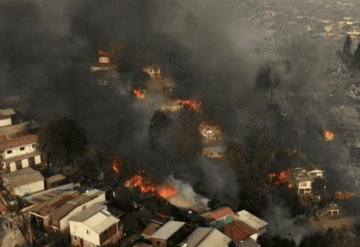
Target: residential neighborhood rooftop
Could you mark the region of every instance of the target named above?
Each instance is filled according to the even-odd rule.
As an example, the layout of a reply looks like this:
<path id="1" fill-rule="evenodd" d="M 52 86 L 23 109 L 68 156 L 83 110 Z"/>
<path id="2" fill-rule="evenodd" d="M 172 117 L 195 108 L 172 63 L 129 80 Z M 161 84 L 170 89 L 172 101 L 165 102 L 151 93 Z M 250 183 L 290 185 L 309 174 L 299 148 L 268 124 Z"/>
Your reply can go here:
<path id="1" fill-rule="evenodd" d="M 165 240 L 169 238 L 185 225 L 185 222 L 175 221 L 169 221 L 157 231 L 153 234 L 152 233 L 151 238 L 158 239 L 163 239 Z"/>

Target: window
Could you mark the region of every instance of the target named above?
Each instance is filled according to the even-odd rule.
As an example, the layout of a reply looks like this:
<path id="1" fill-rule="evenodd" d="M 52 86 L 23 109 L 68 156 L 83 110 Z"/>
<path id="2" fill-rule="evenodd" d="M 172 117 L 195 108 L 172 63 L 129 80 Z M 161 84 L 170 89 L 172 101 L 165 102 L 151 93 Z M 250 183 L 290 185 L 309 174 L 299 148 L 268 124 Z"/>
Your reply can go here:
<path id="1" fill-rule="evenodd" d="M 37 146 L 34 144 L 32 144 L 32 148 L 35 148 Z"/>
<path id="2" fill-rule="evenodd" d="M 12 150 L 7 150 L 7 154 L 11 154 L 12 152 Z"/>
<path id="3" fill-rule="evenodd" d="M 88 229 L 86 232 L 89 236 L 90 234 L 89 230 Z"/>
<path id="4" fill-rule="evenodd" d="M 20 151 L 24 151 L 25 149 L 25 147 L 20 147 Z"/>

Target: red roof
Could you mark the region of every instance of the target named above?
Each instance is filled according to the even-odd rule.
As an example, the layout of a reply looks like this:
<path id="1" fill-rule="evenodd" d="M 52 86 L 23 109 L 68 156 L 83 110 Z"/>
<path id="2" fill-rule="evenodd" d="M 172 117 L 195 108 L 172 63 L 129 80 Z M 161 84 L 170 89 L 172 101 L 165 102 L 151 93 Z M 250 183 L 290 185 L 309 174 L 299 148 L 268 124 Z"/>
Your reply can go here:
<path id="1" fill-rule="evenodd" d="M 234 221 L 230 223 L 225 225 L 224 228 L 224 234 L 231 238 L 234 242 L 238 242 L 237 243 L 243 240 L 256 233 L 257 231 L 244 223 L 239 221 Z"/>
<path id="2" fill-rule="evenodd" d="M 207 218 L 211 220 L 216 220 L 220 219 L 229 215 L 233 215 L 235 214 L 232 210 L 231 208 L 227 207 L 222 207 L 224 208 L 220 208 L 211 212 L 207 215 Z"/>
<path id="3" fill-rule="evenodd" d="M 38 138 L 38 136 L 33 134 L 31 135 L 27 135 L 23 136 L 0 142 L 0 151 L 5 151 L 5 150 L 17 147 L 19 147 L 37 142 Z"/>

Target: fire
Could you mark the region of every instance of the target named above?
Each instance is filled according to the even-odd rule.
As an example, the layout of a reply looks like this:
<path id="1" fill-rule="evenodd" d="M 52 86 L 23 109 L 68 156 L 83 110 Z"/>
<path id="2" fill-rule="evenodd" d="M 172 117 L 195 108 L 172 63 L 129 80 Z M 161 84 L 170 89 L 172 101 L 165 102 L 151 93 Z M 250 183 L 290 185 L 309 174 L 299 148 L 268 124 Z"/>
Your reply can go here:
<path id="1" fill-rule="evenodd" d="M 191 107 L 190 108 L 195 111 L 200 111 L 201 107 L 201 102 L 196 100 L 188 99 L 178 99 L 177 102 L 179 105 Z"/>
<path id="2" fill-rule="evenodd" d="M 293 184 L 290 183 L 289 180 L 291 176 L 290 172 L 288 171 L 282 170 L 284 171 L 280 171 L 279 174 L 277 174 L 274 172 L 272 172 L 267 175 L 268 177 L 268 181 L 269 181 L 279 187 L 280 186 L 285 184 L 289 189 L 293 187 Z"/>
<path id="3" fill-rule="evenodd" d="M 125 186 L 131 188 L 138 188 L 140 189 L 142 193 L 149 193 L 156 194 L 159 196 L 163 198 L 168 198 L 176 194 L 176 189 L 169 185 L 168 184 L 164 185 L 158 185 L 154 184 L 151 180 L 144 175 L 143 172 L 139 172 L 135 174 L 125 182 Z"/>
<path id="4" fill-rule="evenodd" d="M 133 88 L 132 93 L 138 100 L 144 100 L 145 98 L 145 92 L 143 90 L 139 89 L 134 89 Z"/>
<path id="5" fill-rule="evenodd" d="M 217 125 L 212 123 L 206 122 L 204 122 L 200 124 L 198 130 L 200 133 L 202 137 L 204 143 L 207 143 L 216 141 L 220 137 L 222 133 L 220 127 Z"/>
<path id="6" fill-rule="evenodd" d="M 119 176 L 120 174 L 120 170 L 121 164 L 119 158 L 116 156 L 114 156 L 112 160 L 112 169 L 116 176 Z"/>
<path id="7" fill-rule="evenodd" d="M 323 135 L 324 135 L 325 142 L 326 141 L 333 141 L 333 140 L 335 136 L 334 132 L 333 132 L 330 130 L 326 130 Z"/>

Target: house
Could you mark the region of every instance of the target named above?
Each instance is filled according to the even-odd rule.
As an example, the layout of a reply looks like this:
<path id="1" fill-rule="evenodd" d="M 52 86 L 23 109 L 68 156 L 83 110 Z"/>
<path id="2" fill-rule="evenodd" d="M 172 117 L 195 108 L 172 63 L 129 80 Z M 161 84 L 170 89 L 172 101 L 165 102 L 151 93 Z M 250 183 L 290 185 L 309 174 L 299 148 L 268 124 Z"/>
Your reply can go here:
<path id="1" fill-rule="evenodd" d="M 8 173 L 3 175 L 2 176 L 3 185 L 10 191 L 15 195 L 22 197 L 22 196 L 30 194 L 41 191 L 45 189 L 44 182 L 44 178 L 41 173 L 28 167 L 12 173 Z"/>
<path id="2" fill-rule="evenodd" d="M 245 210 L 243 210 L 236 213 L 236 220 L 240 221 L 251 227 L 253 229 L 257 231 L 257 233 L 252 235 L 250 237 L 256 241 L 258 236 L 260 236 L 265 233 L 266 233 L 266 228 L 268 224 L 268 223 Z"/>
<path id="3" fill-rule="evenodd" d="M 158 107 L 160 111 L 167 112 L 179 112 L 182 108 L 182 106 L 176 101 L 167 101 L 165 102 L 161 102 Z"/>
<path id="4" fill-rule="evenodd" d="M 168 222 L 151 235 L 151 239 L 152 245 L 154 247 L 170 247 L 175 246 L 180 242 L 181 242 L 183 235 L 183 231 L 185 227 L 185 222 L 173 221 L 168 221 Z"/>
<path id="5" fill-rule="evenodd" d="M 142 233 L 142 237 L 146 240 L 151 240 L 151 235 L 153 234 L 162 226 L 161 222 L 158 222 L 153 220 L 153 221 L 149 223 L 145 229 L 144 229 Z"/>
<path id="6" fill-rule="evenodd" d="M 239 245 L 242 242 L 249 238 L 256 238 L 256 234 L 258 234 L 258 231 L 254 229 L 245 223 L 238 220 L 234 220 L 234 221 L 224 226 L 223 231 L 225 235 L 232 239 L 233 242 Z"/>
<path id="7" fill-rule="evenodd" d="M 184 246 L 189 247 L 226 247 L 231 241 L 231 239 L 227 236 L 218 230 L 213 228 L 203 227 L 198 227 L 188 236 L 184 242 L 178 245 L 180 247 Z"/>
<path id="8" fill-rule="evenodd" d="M 290 171 L 291 177 L 289 182 L 294 185 L 296 186 L 298 194 L 301 195 L 311 194 L 312 192 L 312 185 L 315 180 L 319 178 L 324 179 L 325 175 L 325 171 L 321 167 L 317 167 L 312 165 L 308 166 L 291 169 Z"/>
<path id="9" fill-rule="evenodd" d="M 95 189 L 93 189 L 71 200 L 66 202 L 65 204 L 58 208 L 49 215 L 50 225 L 54 230 L 63 231 L 69 228 L 69 224 L 68 219 L 85 209 L 97 203 L 105 203 L 105 192 Z"/>
<path id="10" fill-rule="evenodd" d="M 319 217 L 335 217 L 340 215 L 340 207 L 335 203 L 331 203 L 316 211 L 316 216 Z"/>
<path id="11" fill-rule="evenodd" d="M 14 109 L 12 108 L 8 108 L 4 109 L 0 109 L 0 127 L 7 126 L 13 125 L 12 124 L 12 118 L 16 113 Z"/>
<path id="12" fill-rule="evenodd" d="M 118 227 L 119 220 L 107 210 L 105 205 L 94 204 L 81 212 L 70 218 L 69 221 L 71 240 L 71 245 L 75 247 L 92 246 L 96 247 L 116 243 L 119 239 L 123 237 L 122 229 Z"/>
<path id="13" fill-rule="evenodd" d="M 246 238 L 248 239 L 243 240 L 238 243 L 238 247 L 261 247 L 261 245 L 251 238 Z"/>
<path id="14" fill-rule="evenodd" d="M 161 71 L 160 67 L 156 66 L 147 66 L 143 67 L 143 72 L 147 74 L 150 78 L 156 78 L 161 76 Z"/>
<path id="15" fill-rule="evenodd" d="M 202 155 L 207 158 L 212 159 L 220 159 L 224 157 L 226 149 L 226 146 L 224 145 L 207 145 L 209 146 L 204 146 L 202 150 Z"/>
<path id="16" fill-rule="evenodd" d="M 27 202 L 33 203 L 33 205 L 27 210 L 30 221 L 34 222 L 41 229 L 50 229 L 50 215 L 56 210 L 62 206 L 68 201 L 72 200 L 80 196 L 80 193 L 76 191 L 65 191 L 56 190 L 47 192 L 32 198 Z"/>
<path id="17" fill-rule="evenodd" d="M 0 157 L 1 167 L 3 171 L 8 172 L 12 172 L 28 167 L 33 167 L 37 166 L 41 164 L 41 153 L 37 150 L 37 146 L 38 136 L 33 134 L 28 135 L 17 137 L 7 140 L 0 142 Z"/>
<path id="18" fill-rule="evenodd" d="M 60 174 L 55 174 L 57 175 L 54 175 L 50 177 L 46 178 L 46 188 L 48 189 L 60 186 L 65 184 L 66 182 L 66 177 Z"/>
<path id="19" fill-rule="evenodd" d="M 207 212 L 201 215 L 206 221 L 206 225 L 213 228 L 220 228 L 224 226 L 224 225 L 232 222 L 234 218 L 234 214 L 235 214 L 231 208 L 227 207 L 222 207 L 213 211 Z"/>

